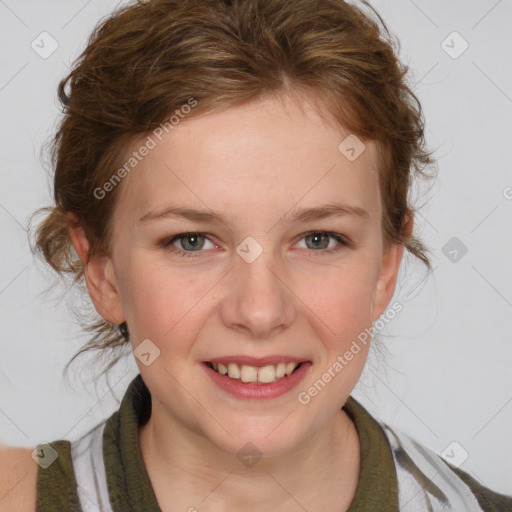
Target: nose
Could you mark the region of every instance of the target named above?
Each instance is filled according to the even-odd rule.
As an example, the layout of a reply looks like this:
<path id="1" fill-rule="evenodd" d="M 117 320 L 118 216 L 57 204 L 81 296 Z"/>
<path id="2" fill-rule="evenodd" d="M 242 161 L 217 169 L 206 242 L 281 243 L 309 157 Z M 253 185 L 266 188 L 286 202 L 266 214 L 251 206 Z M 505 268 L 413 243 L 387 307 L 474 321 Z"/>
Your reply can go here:
<path id="1" fill-rule="evenodd" d="M 254 261 L 246 260 L 238 255 L 234 259 L 234 265 L 230 273 L 230 278 L 227 284 L 229 291 L 226 295 L 221 306 L 221 314 L 222 320 L 227 327 L 238 331 L 248 337 L 253 337 L 257 339 L 268 339 L 278 334 L 294 323 L 296 316 L 296 303 L 297 299 L 287 282 L 287 274 L 285 268 L 272 255 L 272 251 L 264 251 Z"/>

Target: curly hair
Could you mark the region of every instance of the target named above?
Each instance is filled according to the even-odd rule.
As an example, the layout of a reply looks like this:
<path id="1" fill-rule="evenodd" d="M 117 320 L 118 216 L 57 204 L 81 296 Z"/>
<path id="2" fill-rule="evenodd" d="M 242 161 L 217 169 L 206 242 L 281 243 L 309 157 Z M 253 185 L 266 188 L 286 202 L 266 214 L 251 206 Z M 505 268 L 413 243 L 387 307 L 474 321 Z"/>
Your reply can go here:
<path id="1" fill-rule="evenodd" d="M 375 140 L 379 149 L 379 186 L 383 204 L 382 229 L 384 242 L 401 244 L 431 270 L 427 247 L 414 234 L 403 232 L 406 216 L 415 212 L 407 196 L 415 175 L 430 178 L 427 171 L 433 161 L 425 145 L 423 112 L 419 101 L 407 83 L 408 68 L 397 58 L 399 46 L 376 11 L 365 1 L 359 7 L 341 0 L 147 0 L 125 5 L 99 22 L 90 36 L 86 47 L 57 89 L 64 113 L 50 147 L 55 205 L 37 211 L 46 213 L 36 232 L 36 250 L 58 274 L 71 276 L 74 284 L 83 283 L 84 268 L 73 247 L 67 225 L 70 214 L 84 230 L 90 245 L 89 258 L 95 253 L 110 254 L 111 220 L 120 186 L 99 197 L 97 190 L 111 178 L 123 152 L 132 142 L 158 127 L 178 108 L 194 98 L 196 105 L 187 118 L 247 103 L 264 95 L 291 89 L 318 98 L 340 125 L 363 140 Z M 126 324 L 116 326 L 97 316 L 83 327 L 93 333 L 92 338 L 72 359 L 88 349 L 120 348 L 127 345 L 128 333 Z M 119 355 L 108 364 L 106 371 L 120 359 Z"/>

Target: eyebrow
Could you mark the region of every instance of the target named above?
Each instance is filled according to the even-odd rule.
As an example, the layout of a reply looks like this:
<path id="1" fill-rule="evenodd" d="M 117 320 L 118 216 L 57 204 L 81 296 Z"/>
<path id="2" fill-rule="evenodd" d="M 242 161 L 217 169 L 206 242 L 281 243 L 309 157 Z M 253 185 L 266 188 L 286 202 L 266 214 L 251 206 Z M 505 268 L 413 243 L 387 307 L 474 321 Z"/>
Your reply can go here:
<path id="1" fill-rule="evenodd" d="M 307 222 L 320 220 L 333 217 L 337 217 L 349 215 L 360 218 L 366 222 L 370 221 L 370 215 L 367 210 L 357 206 L 353 206 L 339 203 L 328 203 L 321 206 L 297 210 L 295 209 L 290 212 L 283 215 L 283 220 L 290 222 Z M 213 211 L 191 209 L 190 208 L 172 206 L 161 210 L 146 213 L 139 219 L 138 223 L 146 223 L 150 221 L 162 219 L 183 218 L 191 221 L 209 223 L 225 223 L 221 214 Z"/>

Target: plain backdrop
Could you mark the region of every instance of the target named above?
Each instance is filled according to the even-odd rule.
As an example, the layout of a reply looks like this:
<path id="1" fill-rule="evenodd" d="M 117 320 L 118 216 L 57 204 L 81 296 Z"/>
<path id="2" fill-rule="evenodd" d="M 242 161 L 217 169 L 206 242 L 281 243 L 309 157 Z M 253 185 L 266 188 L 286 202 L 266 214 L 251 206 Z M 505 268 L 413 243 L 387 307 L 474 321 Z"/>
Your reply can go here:
<path id="1" fill-rule="evenodd" d="M 394 299 L 403 303 L 403 310 L 382 330 L 382 339 L 390 354 L 384 359 L 374 351 L 353 394 L 375 417 L 409 434 L 439 453 L 460 463 L 460 467 L 497 492 L 512 494 L 512 187 L 512 74 L 510 65 L 512 4 L 511 0 L 373 0 L 374 5 L 401 43 L 401 58 L 411 68 L 410 80 L 425 109 L 428 141 L 438 159 L 439 177 L 434 187 L 416 186 L 417 205 L 422 205 L 416 220 L 416 232 L 431 249 L 434 270 L 429 276 L 411 256 L 404 261 Z M 42 145 L 55 128 L 59 113 L 56 85 L 83 48 L 95 23 L 118 4 L 110 0 L 0 0 L 1 63 L 0 67 L 1 147 L 0 227 L 2 237 L 0 279 L 0 443 L 32 447 L 43 441 L 75 439 L 116 410 L 129 382 L 138 372 L 132 354 L 109 373 L 110 392 L 106 378 L 93 383 L 101 367 L 90 367 L 91 356 L 81 356 L 73 366 L 68 386 L 62 377 L 65 364 L 87 339 L 68 309 L 77 296 L 42 293 L 54 282 L 52 274 L 34 260 L 27 238 L 27 219 L 34 210 L 51 202 L 50 181 L 40 153 Z"/>

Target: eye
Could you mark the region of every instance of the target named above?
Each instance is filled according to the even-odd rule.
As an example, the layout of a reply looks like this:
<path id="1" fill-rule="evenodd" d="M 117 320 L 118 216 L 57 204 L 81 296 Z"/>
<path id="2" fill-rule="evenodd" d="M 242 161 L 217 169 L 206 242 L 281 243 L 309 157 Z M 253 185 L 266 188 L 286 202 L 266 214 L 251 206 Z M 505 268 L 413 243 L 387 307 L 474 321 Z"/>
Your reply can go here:
<path id="1" fill-rule="evenodd" d="M 191 253 L 200 251 L 205 245 L 205 240 L 214 245 L 205 235 L 204 233 L 194 232 L 188 233 L 181 233 L 163 241 L 161 245 L 181 257 L 195 257 L 195 255 Z M 183 249 L 173 246 L 175 242 L 179 243 Z"/>
<path id="2" fill-rule="evenodd" d="M 323 255 L 339 251 L 345 247 L 351 247 L 352 243 L 349 239 L 342 235 L 334 232 L 313 231 L 301 235 L 302 237 L 299 241 L 306 240 L 306 249 L 311 249 L 315 252 L 320 253 L 314 255 Z M 330 242 L 329 238 L 334 240 L 338 243 L 333 247 L 327 248 Z M 307 244 L 309 240 L 311 243 Z"/>

